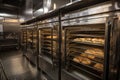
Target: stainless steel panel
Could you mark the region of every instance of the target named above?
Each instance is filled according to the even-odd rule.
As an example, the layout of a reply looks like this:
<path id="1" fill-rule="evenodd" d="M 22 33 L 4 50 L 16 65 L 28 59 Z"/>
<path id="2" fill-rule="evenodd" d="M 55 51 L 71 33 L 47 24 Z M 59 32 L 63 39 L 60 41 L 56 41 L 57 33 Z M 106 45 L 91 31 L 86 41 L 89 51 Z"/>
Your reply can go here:
<path id="1" fill-rule="evenodd" d="M 61 6 L 65 5 L 71 1 L 69 0 L 52 0 L 51 9 L 52 11 L 54 9 L 55 3 L 56 5 L 56 9 L 61 7 Z"/>
<path id="2" fill-rule="evenodd" d="M 4 18 L 3 25 L 3 31 L 6 32 L 20 32 L 20 27 L 19 20 L 18 19 L 8 18 Z"/>
<path id="3" fill-rule="evenodd" d="M 88 17 L 82 18 L 76 18 L 71 20 L 67 20 L 62 22 L 62 26 L 67 26 L 80 25 L 94 24 L 101 24 L 106 23 L 106 17 L 110 16 L 107 14 L 103 14 L 105 15 L 100 15 Z"/>
<path id="4" fill-rule="evenodd" d="M 43 8 L 43 1 L 45 0 L 33 0 L 33 7 L 34 11 L 39 10 L 37 9 Z"/>
<path id="5" fill-rule="evenodd" d="M 83 79 L 79 77 L 78 79 L 77 77 L 72 74 L 67 72 L 66 70 L 62 70 L 62 80 L 85 80 L 85 79 Z M 88 80 L 86 79 L 86 80 Z"/>
<path id="6" fill-rule="evenodd" d="M 28 59 L 32 64 L 37 65 L 37 56 L 31 53 L 34 53 L 31 51 L 29 51 L 25 53 L 25 54 Z"/>
<path id="7" fill-rule="evenodd" d="M 112 2 L 106 2 L 98 5 L 90 6 L 92 7 L 85 8 L 81 10 L 79 10 L 69 13 L 62 17 L 62 19 L 65 19 L 79 17 L 84 17 L 90 15 L 103 13 L 108 12 L 115 10 L 120 10 L 120 7 L 118 7 L 117 2 L 113 7 Z M 113 10 L 113 8 L 114 8 L 114 9 Z"/>
<path id="8" fill-rule="evenodd" d="M 69 0 L 44 0 L 44 8 L 44 12 L 47 12 L 45 10 L 48 9 L 48 11 L 53 10 L 59 8 L 64 5 L 70 2 Z"/>
<path id="9" fill-rule="evenodd" d="M 33 15 L 33 0 L 25 0 L 24 4 L 21 6 L 22 8 L 20 12 L 21 16 L 20 15 L 21 22 L 24 21 L 32 19 Z"/>
<path id="10" fill-rule="evenodd" d="M 51 79 L 56 80 L 58 80 L 58 68 L 53 66 L 52 62 L 47 58 L 42 56 L 40 57 L 39 58 L 39 68 L 41 68 L 41 70 L 45 72 L 47 75 L 51 77 Z"/>

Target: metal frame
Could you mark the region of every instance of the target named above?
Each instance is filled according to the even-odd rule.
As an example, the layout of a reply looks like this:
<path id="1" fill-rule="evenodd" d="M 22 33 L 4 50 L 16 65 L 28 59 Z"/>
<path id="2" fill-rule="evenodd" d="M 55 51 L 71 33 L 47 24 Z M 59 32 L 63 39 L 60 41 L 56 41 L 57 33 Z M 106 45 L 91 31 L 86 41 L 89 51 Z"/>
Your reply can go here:
<path id="1" fill-rule="evenodd" d="M 58 68 L 56 66 L 56 62 L 53 60 L 55 59 L 53 53 L 53 32 L 54 28 L 52 27 L 40 27 L 42 28 L 38 28 L 38 30 L 50 29 L 51 41 L 50 39 L 51 45 L 51 51 L 50 51 L 52 58 L 51 56 L 52 63 L 50 63 L 46 60 L 45 55 L 43 56 L 42 54 L 38 54 L 40 55 L 39 58 L 41 61 L 40 60 L 41 63 L 39 64 L 43 64 L 37 67 L 40 67 L 43 72 L 45 72 L 49 77 L 51 74 L 51 78 L 55 78 L 53 79 L 57 80 L 55 79 L 59 80 L 57 78 L 58 74 L 58 72 L 57 74 Z M 51 68 L 49 70 L 45 68 Z M 43 34 L 38 34 L 41 35 Z M 41 25 L 42 25 L 42 24 L 41 23 Z M 44 25 L 44 24 L 43 23 L 43 25 Z M 57 43 L 57 40 L 56 41 Z M 56 47 L 57 49 L 57 46 Z M 56 52 L 56 54 L 57 54 L 57 53 Z M 56 56 L 57 58 L 57 55 Z M 48 67 L 45 67 L 46 66 Z"/>
<path id="2" fill-rule="evenodd" d="M 62 58 L 61 60 L 62 56 L 62 52 L 61 51 L 62 47 L 61 43 L 62 45 L 62 28 L 61 21 L 61 17 L 62 15 L 60 10 L 59 15 L 59 20 L 58 33 L 58 46 L 59 44 L 58 49 L 58 53 L 59 65 L 59 71 L 58 76 L 59 76 L 58 80 L 61 80 L 61 70 L 62 66 L 61 68 L 62 64 L 61 61 L 62 63 Z"/>
<path id="3" fill-rule="evenodd" d="M 65 45 L 64 43 L 65 49 L 65 54 L 64 52 L 65 57 L 64 60 L 65 58 L 64 62 L 65 60 L 65 65 L 69 65 L 67 66 L 69 67 L 65 66 L 65 68 L 68 72 L 72 70 L 70 70 L 70 64 L 71 66 L 72 62 L 67 60 L 67 56 L 68 57 L 66 53 L 67 53 L 67 52 L 66 48 L 67 50 L 66 42 L 66 41 L 65 41 Z M 65 40 L 66 40 L 67 40 L 66 37 L 67 38 L 66 34 L 67 36 L 66 32 L 68 32 L 69 28 L 70 27 L 66 28 L 65 27 Z M 70 29 L 74 28 L 75 27 L 71 27 Z M 78 27 L 77 30 L 79 29 Z M 90 74 L 89 72 L 88 74 Z M 88 25 L 89 25 L 89 24 L 88 23 Z M 69 42 L 67 42 L 67 43 L 68 43 Z M 103 47 L 103 46 L 102 45 L 102 47 Z M 67 63 L 66 64 L 66 62 L 67 62 Z M 81 67 L 81 69 L 82 69 L 82 68 Z M 92 72 L 91 71 L 91 73 L 92 73 Z"/>
<path id="4" fill-rule="evenodd" d="M 98 15 L 98 14 L 87 15 L 79 17 L 72 18 L 68 19 L 62 19 L 62 16 L 67 13 L 70 12 L 80 9 L 82 9 L 90 6 L 93 5 L 104 2 L 109 1 L 111 0 L 104 0 L 98 1 L 92 0 L 88 0 L 88 2 L 86 1 L 84 2 L 83 0 L 83 3 L 79 2 L 76 2 L 70 5 L 61 7 L 61 8 L 54 11 L 52 11 L 46 14 L 40 16 L 31 20 L 27 21 L 21 24 L 28 24 L 33 23 L 38 21 L 42 21 L 46 19 L 48 19 L 55 16 L 58 16 L 58 19 L 60 20 L 52 22 L 47 22 L 50 23 L 59 22 L 58 31 L 58 35 L 57 33 L 58 37 L 58 55 L 59 63 L 58 61 L 59 66 L 58 71 L 58 80 L 61 80 L 62 64 L 62 58 L 61 60 L 62 55 L 61 57 L 62 53 L 61 55 L 62 51 L 61 53 L 62 45 L 61 47 L 62 41 L 62 30 L 63 26 L 62 25 L 62 21 L 73 19 L 78 18 L 93 16 Z M 106 32 L 105 30 L 106 34 L 107 38 L 106 36 L 105 49 L 105 53 L 109 53 L 110 45 L 110 33 L 111 31 L 109 27 L 108 29 L 108 26 L 111 27 L 111 23 L 110 26 L 108 23 L 106 26 Z M 109 64 L 109 54 L 105 54 L 105 59 L 106 59 L 104 63 L 105 65 L 105 67 L 104 72 L 105 70 L 104 76 L 104 80 L 107 80 L 109 75 L 109 74 L 106 73 L 109 72 L 108 67 L 109 67 L 108 62 Z M 114 10 L 102 13 L 99 13 L 99 15 L 106 13 L 107 14 L 111 12 L 111 13 L 115 11 L 118 11 L 113 9 Z M 90 3 L 89 5 L 84 5 L 87 4 Z M 44 23 L 42 24 L 47 24 L 48 23 Z M 40 48 L 39 45 L 38 48 Z M 40 25 L 41 25 L 41 24 L 37 24 Z M 92 2 L 94 3 L 91 3 Z M 66 37 L 66 34 L 65 35 Z M 38 40 L 39 42 L 39 39 Z"/>
<path id="5" fill-rule="evenodd" d="M 110 50 L 110 37 L 112 24 L 111 21 L 108 21 L 105 27 L 106 28 L 105 31 L 105 44 L 104 48 L 105 48 L 104 61 L 104 67 L 105 65 L 104 70 L 104 75 L 103 80 L 109 80 L 109 64 Z"/>
<path id="6" fill-rule="evenodd" d="M 26 37 L 25 50 L 23 50 L 24 55 L 23 53 L 23 55 L 34 65 L 37 66 L 37 56 L 38 50 L 37 52 L 38 47 L 36 42 L 36 51 L 34 51 L 33 47 L 33 43 L 34 37 L 33 39 L 34 36 L 33 35 L 35 31 L 34 28 L 36 27 L 34 27 L 36 24 L 27 26 L 25 24 Z M 32 48 L 30 49 L 34 54 L 29 53 L 28 50 L 28 39 L 27 41 L 28 37 L 28 33 L 26 32 L 29 30 L 33 31 L 32 32 L 31 36 L 32 34 L 32 39 L 31 37 L 32 41 L 32 46 L 31 44 Z M 36 55 L 35 62 L 33 61 L 34 57 L 34 55 L 35 57 Z M 37 36 L 36 37 L 36 41 L 39 42 L 37 40 Z M 37 34 L 37 33 L 36 31 L 36 36 Z M 33 27 L 32 28 L 32 26 L 33 26 Z"/>
<path id="7" fill-rule="evenodd" d="M 109 59 L 110 53 L 109 55 L 110 51 L 110 45 L 111 47 L 110 43 L 111 39 L 110 41 L 111 37 L 111 35 L 112 31 L 111 28 L 115 27 L 113 26 L 114 24 L 114 19 L 116 19 L 116 18 L 113 14 L 113 16 L 108 17 L 111 19 L 107 19 L 107 22 L 105 22 L 105 29 L 106 27 L 105 32 L 105 41 L 106 39 L 105 44 L 105 52 L 104 56 L 105 54 L 104 58 L 105 56 L 104 60 L 105 58 L 104 65 L 105 65 L 104 70 L 104 75 L 103 80 L 109 80 L 109 75 L 110 77 L 109 73 L 109 69 L 110 65 L 109 67 L 110 63 L 109 65 L 110 60 L 109 62 L 110 57 Z M 67 29 L 65 29 L 65 33 L 64 37 L 65 35 L 65 41 L 66 39 L 66 35 Z M 64 45 L 65 47 L 65 51 L 64 51 L 66 54 L 66 40 Z M 64 58 L 65 60 L 66 61 L 66 57 Z M 63 55 L 66 56 L 66 55 L 67 54 Z M 66 64 L 66 62 L 64 63 Z M 68 26 L 67 25 L 67 27 L 68 27 Z"/>

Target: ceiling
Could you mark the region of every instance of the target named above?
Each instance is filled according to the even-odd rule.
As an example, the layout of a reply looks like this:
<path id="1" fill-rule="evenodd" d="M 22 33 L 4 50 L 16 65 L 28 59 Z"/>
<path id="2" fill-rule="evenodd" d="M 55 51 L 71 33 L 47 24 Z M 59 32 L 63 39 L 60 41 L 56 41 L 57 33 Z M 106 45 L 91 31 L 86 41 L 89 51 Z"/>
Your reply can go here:
<path id="1" fill-rule="evenodd" d="M 43 0 L 0 0 L 0 13 L 5 13 L 15 15 L 22 14 L 22 10 L 23 12 L 26 7 L 27 10 L 30 6 L 28 5 L 32 3 L 33 3 L 33 9 L 36 10 L 40 8 L 40 6 L 41 8 L 43 4 Z M 29 3 L 29 2 L 30 2 L 31 3 Z"/>
<path id="2" fill-rule="evenodd" d="M 20 9 L 21 9 L 21 5 L 26 1 L 22 0 L 0 0 L 0 13 L 4 13 L 13 14 L 18 14 Z"/>
<path id="3" fill-rule="evenodd" d="M 33 7 L 34 11 L 38 9 L 43 7 L 43 1 L 45 0 L 33 0 Z"/>

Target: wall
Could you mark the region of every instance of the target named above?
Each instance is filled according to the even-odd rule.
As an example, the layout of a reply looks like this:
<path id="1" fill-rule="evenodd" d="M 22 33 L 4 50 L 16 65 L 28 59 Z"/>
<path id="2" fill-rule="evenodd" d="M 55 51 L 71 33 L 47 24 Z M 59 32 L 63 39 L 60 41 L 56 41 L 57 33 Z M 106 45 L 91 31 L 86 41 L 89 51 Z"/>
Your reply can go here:
<path id="1" fill-rule="evenodd" d="M 19 32 L 20 30 L 20 28 L 19 19 L 8 18 L 4 18 L 3 27 L 3 32 Z"/>

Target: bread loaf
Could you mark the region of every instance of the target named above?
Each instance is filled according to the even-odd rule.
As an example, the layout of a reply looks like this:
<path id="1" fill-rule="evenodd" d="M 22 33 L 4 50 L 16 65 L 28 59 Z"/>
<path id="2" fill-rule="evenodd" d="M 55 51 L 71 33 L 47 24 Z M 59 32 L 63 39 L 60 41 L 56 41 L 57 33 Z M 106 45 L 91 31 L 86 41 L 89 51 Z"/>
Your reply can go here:
<path id="1" fill-rule="evenodd" d="M 57 37 L 58 36 L 53 36 L 53 39 L 56 39 Z M 52 38 L 52 36 L 48 36 L 45 38 Z"/>
<path id="2" fill-rule="evenodd" d="M 94 55 L 90 55 L 85 53 L 83 53 L 79 55 L 90 59 L 94 59 L 96 57 Z"/>
<path id="3" fill-rule="evenodd" d="M 87 65 L 91 64 L 91 63 L 90 59 L 79 56 L 74 58 L 73 57 L 73 61 L 74 61 L 78 63 L 86 64 Z"/>
<path id="4" fill-rule="evenodd" d="M 75 39 L 74 40 L 74 41 L 85 42 L 93 43 L 100 44 L 104 44 L 104 39 L 100 38 L 77 38 Z"/>
<path id="5" fill-rule="evenodd" d="M 84 52 L 87 53 L 92 54 L 99 57 L 103 58 L 104 56 L 104 51 L 100 49 L 94 48 L 90 48 L 92 49 L 88 49 Z"/>
<path id="6" fill-rule="evenodd" d="M 103 64 L 97 63 L 94 65 L 95 68 L 100 70 L 103 71 Z"/>
<path id="7" fill-rule="evenodd" d="M 73 58 L 73 62 L 74 61 L 78 63 L 80 62 L 78 58 Z"/>

